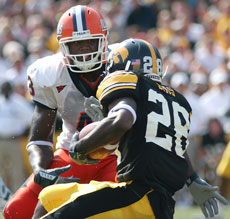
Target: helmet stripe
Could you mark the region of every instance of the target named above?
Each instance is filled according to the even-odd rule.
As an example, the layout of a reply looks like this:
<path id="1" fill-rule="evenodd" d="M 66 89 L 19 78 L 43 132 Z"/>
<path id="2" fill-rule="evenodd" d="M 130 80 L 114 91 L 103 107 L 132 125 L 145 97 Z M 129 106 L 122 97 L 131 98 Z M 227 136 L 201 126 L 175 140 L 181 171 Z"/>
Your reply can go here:
<path id="1" fill-rule="evenodd" d="M 73 7 L 73 18 L 74 32 L 79 32 L 83 31 L 82 16 L 82 7 L 84 11 L 84 7 L 82 6 L 75 6 L 77 7 Z"/>
<path id="2" fill-rule="evenodd" d="M 78 6 L 77 8 L 76 6 L 76 15 L 77 29 L 78 32 L 82 31 L 82 21 L 81 10 L 82 6 Z"/>
<path id="3" fill-rule="evenodd" d="M 73 26 L 74 32 L 77 32 L 77 26 L 76 13 L 76 7 L 73 7 L 73 17 L 72 15 L 73 22 Z"/>
<path id="4" fill-rule="evenodd" d="M 146 43 L 148 46 L 151 53 L 152 59 L 153 60 L 155 61 L 152 63 L 153 67 L 153 73 L 157 74 L 157 67 L 156 58 L 157 58 L 154 50 L 152 46 L 149 42 L 146 41 Z"/>
<path id="5" fill-rule="evenodd" d="M 86 21 L 85 10 L 85 6 L 82 6 L 81 8 L 81 12 L 82 22 L 83 30 L 87 30 L 86 27 Z"/>
<path id="6" fill-rule="evenodd" d="M 156 60 L 156 58 L 157 58 L 154 50 L 151 44 L 148 42 L 144 40 L 140 40 L 144 42 L 145 42 L 149 49 L 152 57 L 152 60 Z M 153 73 L 156 74 L 157 74 L 157 64 L 158 63 L 154 62 L 152 64 L 153 69 Z"/>

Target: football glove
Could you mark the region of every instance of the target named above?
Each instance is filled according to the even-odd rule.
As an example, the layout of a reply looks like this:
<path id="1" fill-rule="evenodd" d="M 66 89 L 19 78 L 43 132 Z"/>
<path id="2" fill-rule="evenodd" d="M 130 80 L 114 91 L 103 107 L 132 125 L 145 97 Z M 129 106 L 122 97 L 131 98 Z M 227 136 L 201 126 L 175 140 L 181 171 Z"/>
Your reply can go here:
<path id="1" fill-rule="evenodd" d="M 65 172 L 69 170 L 71 167 L 71 165 L 66 165 L 68 166 L 57 168 L 52 169 L 40 170 L 39 172 L 35 174 L 34 178 L 34 182 L 44 188 L 47 186 L 60 183 L 78 182 L 80 182 L 80 179 L 78 178 L 69 177 L 67 178 L 58 176 Z"/>
<path id="2" fill-rule="evenodd" d="M 103 119 L 104 117 L 102 111 L 100 107 L 100 103 L 99 102 L 95 97 L 92 96 L 88 98 L 85 97 L 84 103 L 85 111 L 90 118 L 94 121 L 99 121 Z"/>
<path id="3" fill-rule="evenodd" d="M 76 163 L 81 165 L 85 164 L 83 165 L 92 165 L 96 164 L 101 160 L 93 159 L 88 158 L 88 156 L 83 152 L 77 152 L 76 149 L 76 145 L 78 141 L 78 139 L 79 133 L 77 132 L 76 131 L 72 138 L 70 145 L 69 154 L 70 158 Z"/>
<path id="4" fill-rule="evenodd" d="M 202 179 L 195 173 L 188 179 L 186 183 L 188 187 L 188 189 L 192 196 L 194 200 L 200 207 L 203 213 L 206 218 L 210 216 L 211 217 L 218 214 L 218 207 L 217 202 L 216 200 L 220 201 L 222 204 L 227 205 L 228 201 L 222 196 L 217 192 L 218 188 L 218 186 L 212 186 Z"/>

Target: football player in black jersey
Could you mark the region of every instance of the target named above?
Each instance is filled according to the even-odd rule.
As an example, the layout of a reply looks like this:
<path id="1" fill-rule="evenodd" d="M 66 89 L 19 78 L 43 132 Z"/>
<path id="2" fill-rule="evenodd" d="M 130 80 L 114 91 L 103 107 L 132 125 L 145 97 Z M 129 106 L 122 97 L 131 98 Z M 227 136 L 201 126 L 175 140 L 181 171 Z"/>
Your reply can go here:
<path id="1" fill-rule="evenodd" d="M 115 141 L 120 140 L 118 149 L 121 155 L 120 162 L 117 168 L 117 183 L 99 182 L 94 181 L 83 186 L 77 183 L 50 186 L 44 189 L 40 194 L 40 202 L 43 206 L 38 206 L 37 211 L 42 207 L 51 212 L 43 218 L 131 218 L 151 218 L 164 219 L 173 218 L 175 202 L 172 197 L 174 193 L 183 187 L 186 181 L 195 200 L 200 204 L 205 215 L 207 215 L 206 207 L 211 216 L 217 213 L 218 208 L 216 202 L 216 198 L 227 204 L 225 199 L 213 190 L 217 190 L 200 179 L 194 172 L 187 157 L 186 152 L 190 124 L 191 108 L 188 102 L 182 95 L 171 88 L 162 84 L 162 60 L 158 51 L 154 46 L 145 41 L 137 39 L 129 39 L 122 42 L 119 47 L 110 53 L 107 68 L 108 74 L 100 84 L 97 91 L 97 97 L 101 105 L 104 117 L 96 128 L 82 139 L 78 140 L 78 134 L 74 135 L 70 148 L 70 156 L 77 164 L 85 164 L 89 163 L 88 153 Z M 57 195 L 63 199 L 57 203 Z M 52 212 L 59 205 L 60 207 Z"/>

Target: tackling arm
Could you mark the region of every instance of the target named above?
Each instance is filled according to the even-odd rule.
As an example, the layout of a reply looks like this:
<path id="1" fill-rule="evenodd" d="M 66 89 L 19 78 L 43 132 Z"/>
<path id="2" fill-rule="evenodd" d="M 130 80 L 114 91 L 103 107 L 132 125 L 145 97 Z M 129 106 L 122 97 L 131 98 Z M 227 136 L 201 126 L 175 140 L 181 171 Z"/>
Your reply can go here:
<path id="1" fill-rule="evenodd" d="M 27 148 L 29 155 L 29 159 L 31 167 L 34 173 L 36 173 L 41 169 L 47 169 L 47 168 L 50 164 L 53 158 L 53 148 L 49 145 L 53 143 L 53 136 L 55 128 L 56 115 L 56 111 L 55 110 L 47 109 L 40 107 L 36 105 L 31 126 L 29 138 L 29 143 L 27 147 Z M 40 146 L 39 142 L 41 142 Z"/>
<path id="2" fill-rule="evenodd" d="M 188 173 L 187 178 L 191 177 L 195 172 L 192 165 L 189 157 L 187 153 L 187 150 L 185 153 L 185 160 L 187 161 L 188 167 Z"/>

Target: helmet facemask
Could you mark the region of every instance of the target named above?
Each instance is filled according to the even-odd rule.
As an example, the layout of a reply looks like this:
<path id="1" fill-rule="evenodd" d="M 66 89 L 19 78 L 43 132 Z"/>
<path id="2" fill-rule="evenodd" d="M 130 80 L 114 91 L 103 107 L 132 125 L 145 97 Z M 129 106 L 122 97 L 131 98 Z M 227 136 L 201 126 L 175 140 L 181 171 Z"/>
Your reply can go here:
<path id="1" fill-rule="evenodd" d="M 61 17 L 58 23 L 57 30 L 57 39 L 59 43 L 60 49 L 62 51 L 64 60 L 64 65 L 74 73 L 85 73 L 92 72 L 101 68 L 104 63 L 105 65 L 107 58 L 107 42 L 108 30 L 104 22 L 102 15 L 92 8 L 87 6 L 82 5 L 78 5 L 71 8 L 64 13 Z M 97 49 L 95 48 L 95 44 L 91 44 L 90 40 L 98 40 Z M 72 42 L 76 42 L 73 48 L 68 46 Z M 80 42 L 85 44 L 80 46 L 78 50 L 78 45 L 80 45 Z M 89 40 L 89 45 L 88 42 L 82 42 L 85 40 Z M 82 48 L 84 47 L 90 47 L 88 48 Z"/>
<path id="2" fill-rule="evenodd" d="M 64 63 L 72 72 L 79 73 L 86 73 L 94 71 L 101 68 L 103 63 L 105 63 L 107 58 L 107 35 L 101 34 L 95 34 L 94 36 L 92 35 L 88 37 L 80 38 L 77 39 L 73 37 L 70 37 L 62 38 L 59 42 L 60 47 L 64 55 Z M 97 49 L 98 50 L 80 54 L 71 54 L 70 51 L 68 43 L 73 42 L 75 42 L 85 40 L 93 40 L 98 40 L 98 44 Z"/>

